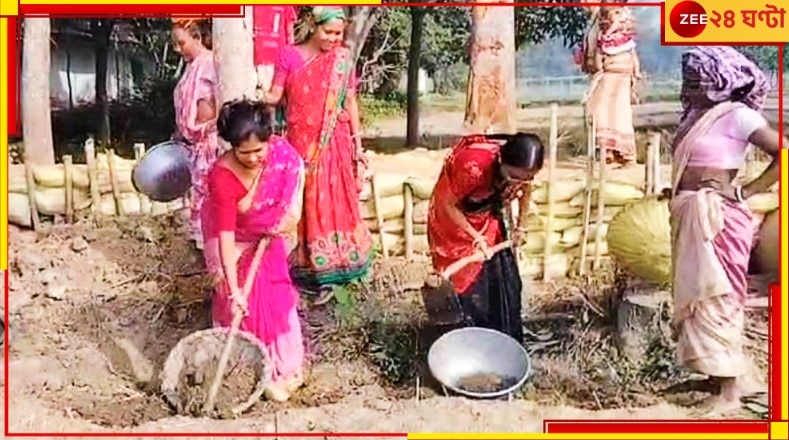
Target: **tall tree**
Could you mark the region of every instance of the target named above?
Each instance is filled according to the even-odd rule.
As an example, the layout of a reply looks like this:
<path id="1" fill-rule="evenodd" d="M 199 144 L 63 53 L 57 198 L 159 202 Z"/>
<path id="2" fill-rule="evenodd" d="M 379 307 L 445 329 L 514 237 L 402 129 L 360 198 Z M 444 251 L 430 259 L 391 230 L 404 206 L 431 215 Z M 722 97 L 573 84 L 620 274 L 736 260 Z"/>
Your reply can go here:
<path id="1" fill-rule="evenodd" d="M 468 129 L 477 132 L 490 131 L 515 132 L 515 112 L 517 108 L 516 92 L 515 37 L 515 12 L 513 7 L 497 6 L 473 6 L 472 11 L 472 28 L 470 46 L 471 61 L 470 65 L 465 118 L 465 124 Z M 504 4 L 512 4 L 512 0 L 499 0 Z"/>
<path id="2" fill-rule="evenodd" d="M 417 146 L 419 142 L 419 79 L 423 30 L 424 26 L 424 20 L 427 10 L 423 7 L 411 7 L 411 11 L 412 21 L 408 63 L 407 100 L 407 121 L 406 146 Z"/>
<path id="3" fill-rule="evenodd" d="M 95 98 L 99 113 L 96 139 L 98 144 L 109 148 L 111 138 L 110 115 L 109 100 L 107 88 L 108 77 L 109 57 L 111 42 L 112 31 L 115 24 L 115 19 L 91 19 L 91 31 L 93 39 L 95 55 Z"/>
<path id="4" fill-rule="evenodd" d="M 22 119 L 25 154 L 25 161 L 38 164 L 55 164 L 51 117 L 49 76 L 50 72 L 50 18 L 24 18 L 22 74 Z"/>
<path id="5" fill-rule="evenodd" d="M 253 25 L 252 7 L 245 7 L 244 18 L 213 18 L 212 41 L 213 49 L 218 71 L 219 87 L 217 99 L 217 112 L 222 103 L 238 99 L 256 99 L 257 76 L 254 64 Z"/>

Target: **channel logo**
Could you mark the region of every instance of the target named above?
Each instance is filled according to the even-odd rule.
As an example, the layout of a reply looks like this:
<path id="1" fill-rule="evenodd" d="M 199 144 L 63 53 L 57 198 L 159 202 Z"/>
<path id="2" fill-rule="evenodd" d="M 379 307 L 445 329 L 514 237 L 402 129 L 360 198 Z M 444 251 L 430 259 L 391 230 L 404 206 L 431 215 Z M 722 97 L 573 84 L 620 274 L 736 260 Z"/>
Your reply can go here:
<path id="1" fill-rule="evenodd" d="M 707 13 L 703 6 L 697 2 L 688 0 L 679 2 L 672 8 L 669 18 L 669 24 L 674 33 L 683 38 L 693 38 L 698 36 L 703 32 L 707 25 Z"/>

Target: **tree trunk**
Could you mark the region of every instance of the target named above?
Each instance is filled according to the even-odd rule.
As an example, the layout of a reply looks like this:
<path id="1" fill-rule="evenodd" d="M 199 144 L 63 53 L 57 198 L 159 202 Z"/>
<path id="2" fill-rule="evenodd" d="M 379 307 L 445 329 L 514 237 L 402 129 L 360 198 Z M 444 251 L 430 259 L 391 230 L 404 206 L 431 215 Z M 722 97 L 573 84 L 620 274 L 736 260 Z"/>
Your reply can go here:
<path id="1" fill-rule="evenodd" d="M 377 7 L 353 7 L 350 12 L 350 17 L 349 24 L 345 33 L 345 44 L 352 49 L 353 60 L 358 60 L 368 35 L 375 23 L 382 10 Z"/>
<path id="2" fill-rule="evenodd" d="M 114 20 L 110 19 L 92 19 L 93 34 L 95 57 L 95 98 L 99 113 L 99 117 L 96 140 L 98 145 L 109 147 L 111 138 L 109 100 L 107 90 L 107 82 L 109 62 L 110 40 L 114 24 Z"/>
<path id="3" fill-rule="evenodd" d="M 55 164 L 51 117 L 49 76 L 50 70 L 50 18 L 25 18 L 22 68 L 22 119 L 25 157 L 24 162 L 38 164 Z"/>
<path id="4" fill-rule="evenodd" d="M 408 65 L 407 96 L 407 123 L 406 146 L 413 147 L 418 146 L 420 133 L 419 126 L 419 79 L 423 30 L 424 18 L 427 10 L 422 7 L 411 7 L 411 30 Z"/>
<path id="5" fill-rule="evenodd" d="M 514 7 L 474 6 L 472 10 L 471 57 L 467 95 L 465 124 L 468 129 L 477 132 L 491 131 L 506 132 L 515 132 L 515 114 L 517 109 L 515 63 L 515 38 Z M 511 1 L 500 1 L 504 4 L 511 4 Z"/>
<path id="6" fill-rule="evenodd" d="M 257 77 L 254 62 L 253 27 L 252 7 L 246 7 L 244 18 L 213 18 L 212 38 L 214 55 L 216 62 L 219 81 L 219 88 L 216 98 L 218 111 L 223 103 L 234 100 L 245 99 L 256 99 Z M 220 143 L 223 149 L 230 148 L 220 138 Z"/>

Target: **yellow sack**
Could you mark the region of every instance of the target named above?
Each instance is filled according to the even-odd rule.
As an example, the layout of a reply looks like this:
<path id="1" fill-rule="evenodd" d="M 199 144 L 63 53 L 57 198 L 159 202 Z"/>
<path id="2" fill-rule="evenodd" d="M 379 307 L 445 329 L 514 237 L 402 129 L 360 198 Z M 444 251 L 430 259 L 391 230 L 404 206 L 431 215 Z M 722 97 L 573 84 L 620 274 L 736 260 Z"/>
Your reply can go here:
<path id="1" fill-rule="evenodd" d="M 612 182 L 606 182 L 604 186 L 604 200 L 606 206 L 621 206 L 629 204 L 644 198 L 644 192 L 633 186 L 628 184 Z M 585 191 L 572 198 L 569 202 L 570 206 L 583 207 L 585 203 Z M 594 206 L 598 205 L 599 182 L 593 183 L 592 204 Z"/>
<path id="2" fill-rule="evenodd" d="M 586 185 L 584 181 L 578 180 L 572 180 L 570 181 L 554 181 L 553 186 L 554 202 L 558 203 L 562 202 L 566 202 L 584 191 Z M 542 183 L 532 191 L 531 198 L 535 203 L 542 204 L 548 203 L 548 187 L 547 183 Z"/>
<path id="3" fill-rule="evenodd" d="M 435 186 L 436 182 L 432 180 L 423 178 L 411 177 L 406 179 L 405 184 L 406 186 L 410 187 L 415 200 L 428 200 L 431 196 Z"/>
<path id="4" fill-rule="evenodd" d="M 385 221 L 396 217 L 402 217 L 404 213 L 405 203 L 404 198 L 402 194 L 392 196 L 379 198 L 380 204 L 379 208 Z M 376 218 L 374 201 L 372 199 L 361 203 L 361 212 L 362 218 L 366 220 L 370 219 L 375 220 Z"/>

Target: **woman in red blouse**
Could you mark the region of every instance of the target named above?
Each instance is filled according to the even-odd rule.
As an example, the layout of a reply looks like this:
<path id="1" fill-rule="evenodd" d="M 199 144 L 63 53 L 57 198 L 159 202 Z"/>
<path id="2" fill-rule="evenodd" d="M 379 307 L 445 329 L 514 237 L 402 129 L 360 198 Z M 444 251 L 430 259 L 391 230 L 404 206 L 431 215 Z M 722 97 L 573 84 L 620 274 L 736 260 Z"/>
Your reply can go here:
<path id="1" fill-rule="evenodd" d="M 519 133 L 515 135 L 473 135 L 462 138 L 447 157 L 430 202 L 428 218 L 428 237 L 434 269 L 440 272 L 458 259 L 472 254 L 479 250 L 489 254 L 489 248 L 509 238 L 518 243 L 526 230 L 519 225 L 525 225 L 532 179 L 542 167 L 544 148 L 539 138 L 533 134 Z M 470 264 L 453 276 L 451 280 L 467 322 L 504 332 L 518 340 L 522 341 L 521 298 L 522 285 L 515 254 L 511 248 L 494 255 L 484 263 Z M 505 225 L 503 212 L 516 197 L 520 197 L 518 226 L 509 231 Z"/>
<path id="2" fill-rule="evenodd" d="M 264 104 L 245 101 L 225 103 L 220 112 L 217 123 L 218 134 L 233 147 L 217 160 L 208 174 L 208 196 L 202 208 L 202 225 L 205 245 L 204 252 L 207 267 L 214 278 L 215 290 L 212 300 L 212 314 L 215 327 L 228 327 L 236 310 L 241 309 L 246 314 L 240 328 L 253 334 L 265 345 L 272 365 L 268 398 L 283 402 L 301 385 L 304 351 L 300 322 L 297 314 L 298 294 L 289 274 L 288 255 L 294 244 L 288 241 L 295 233 L 301 211 L 304 176 L 304 164 L 298 153 L 284 138 L 272 135 L 271 119 Z M 261 241 L 266 248 L 248 297 L 244 298 L 241 291 L 249 272 L 255 250 Z"/>

